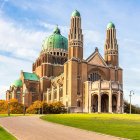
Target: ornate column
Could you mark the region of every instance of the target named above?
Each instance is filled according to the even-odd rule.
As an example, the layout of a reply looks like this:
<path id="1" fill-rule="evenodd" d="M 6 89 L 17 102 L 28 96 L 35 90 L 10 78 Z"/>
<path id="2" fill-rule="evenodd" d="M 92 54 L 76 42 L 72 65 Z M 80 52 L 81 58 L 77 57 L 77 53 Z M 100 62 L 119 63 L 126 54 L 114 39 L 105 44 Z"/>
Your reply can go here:
<path id="1" fill-rule="evenodd" d="M 89 106 L 88 110 L 90 111 L 87 112 L 91 113 L 91 90 L 89 93 Z"/>
<path id="2" fill-rule="evenodd" d="M 60 88 L 58 83 L 57 85 L 57 101 L 60 101 L 59 94 L 59 89 L 60 91 L 59 87 Z"/>
<path id="3" fill-rule="evenodd" d="M 101 95 L 102 94 L 98 93 L 98 113 L 101 113 Z"/>
<path id="4" fill-rule="evenodd" d="M 121 99 L 120 101 L 121 96 L 120 95 L 120 91 L 118 91 L 117 102 L 117 113 L 121 113 L 120 103 Z"/>
<path id="5" fill-rule="evenodd" d="M 51 96 L 51 102 L 53 102 L 54 98 L 54 87 L 52 85 Z"/>
<path id="6" fill-rule="evenodd" d="M 112 113 L 112 84 L 110 80 L 110 86 L 109 99 L 109 113 Z"/>
<path id="7" fill-rule="evenodd" d="M 49 101 L 49 90 L 47 90 L 47 104 Z"/>
<path id="8" fill-rule="evenodd" d="M 98 113 L 101 113 L 101 79 L 99 82 L 99 86 L 98 97 Z"/>

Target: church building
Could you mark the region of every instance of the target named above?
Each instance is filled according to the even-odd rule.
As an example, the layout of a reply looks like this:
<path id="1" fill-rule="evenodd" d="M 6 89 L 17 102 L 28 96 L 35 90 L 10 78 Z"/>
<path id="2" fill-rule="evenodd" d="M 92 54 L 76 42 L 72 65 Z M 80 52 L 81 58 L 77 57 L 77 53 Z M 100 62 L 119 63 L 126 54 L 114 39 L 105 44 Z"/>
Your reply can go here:
<path id="1" fill-rule="evenodd" d="M 60 28 L 56 27 L 51 35 L 44 40 L 41 51 L 38 58 L 35 61 L 32 66 L 32 73 L 21 71 L 19 79 L 14 82 L 6 93 L 6 100 L 10 99 L 15 98 L 21 103 L 22 103 L 27 107 L 31 105 L 34 101 L 38 100 L 45 101 L 49 103 L 60 101 L 63 103 L 70 113 L 77 112 L 88 112 L 86 113 L 96 112 L 123 113 L 123 70 L 119 66 L 119 54 L 117 41 L 116 36 L 116 32 L 115 25 L 111 22 L 107 25 L 106 34 L 106 38 L 104 48 L 104 58 L 100 55 L 98 48 L 94 49 L 92 54 L 86 59 L 83 59 L 83 52 L 89 50 L 83 50 L 83 44 L 84 38 L 82 33 L 81 20 L 81 14 L 76 10 L 72 13 L 71 18 L 70 27 L 68 35 L 68 39 L 61 35 Z"/>

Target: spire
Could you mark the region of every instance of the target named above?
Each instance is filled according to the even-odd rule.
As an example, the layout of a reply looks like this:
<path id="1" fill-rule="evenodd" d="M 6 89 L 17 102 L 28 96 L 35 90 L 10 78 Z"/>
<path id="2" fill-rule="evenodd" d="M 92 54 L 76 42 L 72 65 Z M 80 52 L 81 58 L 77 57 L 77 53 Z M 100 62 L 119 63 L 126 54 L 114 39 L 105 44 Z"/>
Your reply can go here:
<path id="1" fill-rule="evenodd" d="M 69 33 L 68 48 L 69 51 L 68 56 L 69 59 L 75 57 L 73 58 L 83 59 L 83 36 L 81 26 L 81 18 L 80 14 L 76 9 L 72 14 L 70 28 Z"/>
<path id="2" fill-rule="evenodd" d="M 58 26 L 57 24 L 53 32 L 53 33 L 57 34 L 61 34 L 60 29 L 59 30 Z"/>
<path id="3" fill-rule="evenodd" d="M 106 63 L 110 66 L 116 66 L 120 65 L 118 63 L 118 46 L 116 36 L 116 32 L 115 25 L 111 22 L 109 22 L 107 26 L 106 34 L 106 38 L 104 50 L 105 59 Z"/>

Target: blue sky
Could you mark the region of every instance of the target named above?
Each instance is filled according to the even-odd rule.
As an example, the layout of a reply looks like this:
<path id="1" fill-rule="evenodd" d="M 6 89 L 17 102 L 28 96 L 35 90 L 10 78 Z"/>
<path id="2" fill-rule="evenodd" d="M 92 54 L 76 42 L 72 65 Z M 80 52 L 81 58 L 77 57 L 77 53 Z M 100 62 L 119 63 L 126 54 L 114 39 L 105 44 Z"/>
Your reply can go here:
<path id="1" fill-rule="evenodd" d="M 133 96 L 132 103 L 140 105 L 140 65 L 139 61 L 140 51 L 140 41 L 139 36 L 140 26 L 139 22 L 140 8 L 140 0 L 129 0 L 125 1 L 121 0 L 85 0 L 87 1 L 81 0 L 39 0 L 0 0 L 0 71 L 1 69 L 0 78 L 0 98 L 5 98 L 5 91 L 13 81 L 19 78 L 20 71 L 22 70 L 31 72 L 31 67 L 33 62 L 38 56 L 41 49 L 41 46 L 44 39 L 51 34 L 56 24 L 58 24 L 61 31 L 63 35 L 67 37 L 70 23 L 70 17 L 72 12 L 76 9 L 81 13 L 82 21 L 82 25 L 84 37 L 84 58 L 86 58 L 93 52 L 95 47 L 98 47 L 101 54 L 103 55 L 106 28 L 107 24 L 111 21 L 115 24 L 117 31 L 117 36 L 119 47 L 119 61 L 120 65 L 123 69 L 124 74 L 123 78 L 124 82 L 124 91 L 125 99 L 129 100 L 129 91 L 134 89 L 135 95 Z"/>

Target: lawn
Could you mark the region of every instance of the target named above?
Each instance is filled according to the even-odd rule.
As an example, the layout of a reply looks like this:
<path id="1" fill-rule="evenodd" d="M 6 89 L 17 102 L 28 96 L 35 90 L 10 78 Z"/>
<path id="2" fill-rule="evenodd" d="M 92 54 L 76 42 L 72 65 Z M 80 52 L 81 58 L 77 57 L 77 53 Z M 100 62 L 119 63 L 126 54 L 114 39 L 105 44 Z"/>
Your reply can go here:
<path id="1" fill-rule="evenodd" d="M 0 126 L 0 140 L 16 140 L 16 138 L 14 137 L 4 129 Z"/>
<path id="2" fill-rule="evenodd" d="M 50 115 L 42 116 L 41 119 L 51 122 L 57 123 L 78 128 L 96 132 L 107 134 L 120 137 L 127 138 L 135 140 L 140 140 L 140 115 L 119 114 L 59 114 L 57 115 Z"/>

